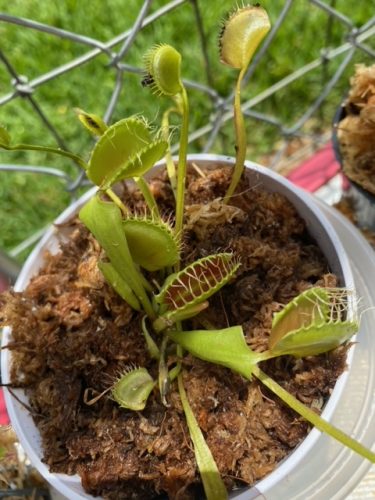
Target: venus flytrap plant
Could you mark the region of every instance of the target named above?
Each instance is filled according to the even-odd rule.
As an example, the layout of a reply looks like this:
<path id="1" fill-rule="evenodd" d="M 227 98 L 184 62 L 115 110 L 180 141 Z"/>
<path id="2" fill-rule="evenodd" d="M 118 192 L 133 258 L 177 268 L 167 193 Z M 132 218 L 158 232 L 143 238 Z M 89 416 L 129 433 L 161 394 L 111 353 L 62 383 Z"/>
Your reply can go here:
<path id="1" fill-rule="evenodd" d="M 83 110 L 79 108 L 75 108 L 74 110 L 79 120 L 86 129 L 95 137 L 100 137 L 105 133 L 108 128 L 107 124 L 98 116 L 94 114 L 88 113 Z"/>
<path id="2" fill-rule="evenodd" d="M 183 239 L 183 225 L 189 109 L 187 95 L 180 76 L 181 55 L 170 45 L 157 45 L 145 56 L 146 76 L 143 83 L 149 85 L 155 93 L 172 98 L 174 105 L 164 114 L 161 134 L 153 135 L 145 119 L 135 115 L 108 126 L 97 116 L 77 109 L 78 119 L 98 140 L 93 148 L 89 162 L 69 152 L 30 145 L 11 146 L 9 134 L 0 126 L 0 147 L 7 149 L 34 149 L 62 155 L 79 163 L 100 190 L 80 211 L 79 217 L 99 243 L 105 254 L 98 266 L 107 282 L 132 309 L 138 312 L 140 327 L 149 356 L 158 367 L 158 377 L 155 381 L 145 367 L 132 367 L 122 371 L 112 385 L 89 403 L 94 404 L 106 392 L 121 408 L 142 412 L 151 393 L 158 387 L 160 400 L 167 406 L 169 385 L 176 378 L 181 401 L 194 448 L 197 463 L 208 500 L 221 500 L 227 498 L 227 492 L 216 465 L 191 408 L 183 383 L 182 361 L 184 349 L 196 357 L 228 368 L 249 380 L 254 376 L 308 421 L 371 461 L 375 460 L 375 455 L 323 420 L 267 376 L 258 366 L 262 361 L 285 355 L 301 357 L 324 353 L 348 341 L 358 328 L 358 318 L 346 315 L 347 305 L 353 298 L 348 290 L 323 288 L 313 288 L 302 293 L 274 315 L 268 349 L 263 352 L 255 352 L 247 345 L 242 326 L 236 324 L 224 329 L 185 330 L 181 322 L 195 317 L 209 306 L 209 299 L 235 277 L 240 265 L 236 256 L 229 252 L 221 252 L 201 258 L 181 269 L 181 243 Z M 234 100 L 237 157 L 232 179 L 224 200 L 226 204 L 234 192 L 243 171 L 246 151 L 246 138 L 240 100 L 241 83 L 254 52 L 269 29 L 269 18 L 261 7 L 244 7 L 232 15 L 226 24 L 221 39 L 221 59 L 227 64 L 240 70 Z M 163 220 L 149 186 L 142 176 L 167 153 L 167 167 L 176 202 L 175 225 Z M 132 213 L 112 190 L 114 183 L 134 178 L 150 211 L 143 216 Z M 182 116 L 177 172 L 168 150 L 169 115 L 173 111 Z M 172 343 L 179 359 L 170 370 L 168 357 Z"/>

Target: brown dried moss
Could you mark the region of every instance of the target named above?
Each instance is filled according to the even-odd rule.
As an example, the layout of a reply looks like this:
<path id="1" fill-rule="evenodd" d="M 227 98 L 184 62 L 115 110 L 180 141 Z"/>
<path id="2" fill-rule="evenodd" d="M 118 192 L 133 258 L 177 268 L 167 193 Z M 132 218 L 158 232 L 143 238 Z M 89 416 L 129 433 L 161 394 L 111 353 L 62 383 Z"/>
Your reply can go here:
<path id="1" fill-rule="evenodd" d="M 98 394 L 109 386 L 118 372 L 127 365 L 146 366 L 154 376 L 158 368 L 148 357 L 140 330 L 140 316 L 129 308 L 103 281 L 95 266 L 101 250 L 80 224 L 73 221 L 71 237 L 58 255 L 47 255 L 44 268 L 23 293 L 10 292 L 1 298 L 0 323 L 13 326 L 12 340 L 9 347 L 13 351 L 12 380 L 14 385 L 26 388 L 35 421 L 42 435 L 45 461 L 52 471 L 81 474 L 83 485 L 88 492 L 111 499 L 148 499 L 163 493 L 175 499 L 198 498 L 201 490 L 193 451 L 176 386 L 171 387 L 168 409 L 162 405 L 157 390 L 152 394 L 144 412 L 132 412 L 121 409 L 106 396 L 91 406 L 84 404 L 84 394 Z M 220 169 L 207 173 L 203 179 L 190 171 L 184 260 L 185 264 L 221 249 L 232 248 L 241 259 L 242 266 L 236 279 L 210 300 L 210 306 L 200 321 L 208 320 L 219 328 L 242 323 L 249 346 L 260 351 L 266 349 L 273 313 L 301 291 L 316 284 L 334 286 L 336 282 L 318 248 L 308 235 L 303 222 L 289 203 L 282 196 L 249 187 L 245 178 L 231 207 L 224 208 L 217 199 L 224 194 L 228 181 L 228 169 Z M 226 369 L 186 356 L 183 361 L 185 386 L 192 407 L 228 488 L 252 484 L 266 475 L 301 441 L 308 431 L 308 425 L 255 381 L 250 383 Z M 288 357 L 264 363 L 262 368 L 308 405 L 320 409 L 345 365 L 345 349 L 341 348 L 329 354 L 297 361 Z M 172 207 L 172 196 L 163 173 L 152 182 L 153 192 L 166 213 Z M 137 209 L 143 209 L 141 197 L 133 197 L 126 186 L 122 193 L 127 202 Z"/>
<path id="2" fill-rule="evenodd" d="M 351 86 L 349 94 L 345 104 L 346 117 L 340 121 L 337 132 L 342 158 L 344 171 L 347 176 L 366 190 L 375 195 L 375 143 L 374 139 L 375 135 L 375 65 L 368 67 L 362 64 L 358 64 L 355 73 L 351 80 Z"/>

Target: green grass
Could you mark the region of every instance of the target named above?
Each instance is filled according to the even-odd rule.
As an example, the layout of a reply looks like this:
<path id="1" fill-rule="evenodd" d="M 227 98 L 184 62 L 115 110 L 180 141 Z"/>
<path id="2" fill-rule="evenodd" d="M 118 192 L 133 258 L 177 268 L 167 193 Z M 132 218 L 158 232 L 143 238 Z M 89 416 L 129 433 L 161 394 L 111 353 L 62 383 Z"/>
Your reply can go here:
<path id="1" fill-rule="evenodd" d="M 100 115 L 104 113 L 112 91 L 116 74 L 114 69 L 108 66 L 108 56 L 102 55 L 91 62 L 36 89 L 33 96 L 64 139 L 69 149 L 87 157 L 92 142 L 75 117 L 73 108 L 77 106 Z M 288 17 L 268 53 L 259 66 L 253 79 L 244 91 L 244 100 L 257 94 L 298 68 L 318 57 L 324 45 L 336 46 L 342 43 L 345 31 L 340 23 L 334 22 L 329 29 L 326 14 L 304 0 L 294 3 Z M 25 238 L 55 218 L 68 202 L 69 197 L 58 180 L 30 174 L 0 173 L 0 248 L 11 249 Z M 138 0 L 93 0 L 89 3 L 76 0 L 55 1 L 51 0 L 0 0 L 0 11 L 10 14 L 29 18 L 104 41 L 131 27 L 142 1 Z M 88 47 L 42 33 L 0 22 L 1 48 L 19 74 L 26 75 L 30 80 L 89 51 Z M 128 55 L 126 62 L 140 67 L 142 54 L 153 44 L 163 42 L 172 44 L 183 54 L 183 73 L 186 78 L 206 83 L 206 79 L 192 7 L 189 2 L 142 31 Z M 324 83 L 340 63 L 340 58 L 328 65 L 325 73 L 318 69 L 256 107 L 256 111 L 268 113 L 291 125 L 320 92 Z M 198 0 L 202 11 L 214 87 L 223 97 L 230 92 L 237 73 L 219 63 L 217 47 L 217 36 L 222 18 L 235 2 L 224 0 Z M 27 100 L 18 98 L 0 108 L 0 122 L 6 126 L 15 142 L 27 142 L 56 145 L 53 137 L 45 128 Z M 113 120 L 136 113 L 142 113 L 153 122 L 157 123 L 167 103 L 154 97 L 148 89 L 142 89 L 139 75 L 125 74 L 123 87 Z M 249 154 L 254 159 L 271 150 L 279 135 L 273 127 L 249 120 L 248 129 L 250 143 Z M 76 170 L 68 161 L 46 155 L 0 152 L 0 163 L 12 163 L 55 166 L 74 176 Z M 353 0 L 336 0 L 336 8 L 349 17 L 359 26 L 373 15 L 372 3 Z M 191 130 L 206 124 L 212 110 L 210 100 L 198 92 L 191 90 Z M 351 65 L 332 94 L 327 105 L 316 118 L 318 128 L 329 127 L 335 108 L 345 91 L 348 79 L 353 70 Z M 232 125 L 228 123 L 215 143 L 213 151 L 234 154 Z M 284 0 L 263 0 L 262 5 L 268 9 L 273 22 L 284 4 Z M 0 96 L 12 90 L 9 76 L 0 62 Z M 192 145 L 191 151 L 199 151 L 204 143 L 205 138 Z M 152 5 L 152 12 L 168 2 L 155 0 Z M 368 61 L 363 55 L 356 60 Z"/>

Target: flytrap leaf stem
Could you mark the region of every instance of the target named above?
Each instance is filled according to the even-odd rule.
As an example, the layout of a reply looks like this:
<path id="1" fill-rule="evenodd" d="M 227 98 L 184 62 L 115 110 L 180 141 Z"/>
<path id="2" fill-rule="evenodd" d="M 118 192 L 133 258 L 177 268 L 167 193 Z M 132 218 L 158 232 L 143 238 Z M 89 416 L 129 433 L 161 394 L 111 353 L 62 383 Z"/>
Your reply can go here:
<path id="1" fill-rule="evenodd" d="M 181 92 L 183 110 L 182 117 L 179 154 L 177 177 L 177 188 L 176 211 L 176 216 L 175 233 L 182 239 L 183 218 L 185 194 L 186 175 L 187 163 L 188 132 L 189 120 L 189 105 L 186 90 L 183 86 Z M 176 267 L 176 270 L 179 270 L 179 262 Z"/>
<path id="2" fill-rule="evenodd" d="M 134 180 L 140 190 L 153 217 L 160 219 L 160 214 L 158 206 L 148 184 L 143 177 L 134 177 Z"/>
<path id="3" fill-rule="evenodd" d="M 105 192 L 109 197 L 120 209 L 124 214 L 128 214 L 131 212 L 130 211 L 117 195 L 115 193 L 111 188 L 109 188 L 105 190 Z"/>
<path id="4" fill-rule="evenodd" d="M 30 144 L 17 144 L 12 146 L 0 141 L 0 148 L 10 151 L 36 151 L 50 153 L 68 158 L 72 160 L 79 166 L 85 170 L 87 170 L 88 166 L 86 162 L 79 156 L 75 154 L 65 150 L 51 147 L 34 145 Z"/>
<path id="5" fill-rule="evenodd" d="M 170 125 L 169 118 L 171 113 L 179 113 L 179 110 L 176 108 L 170 108 L 163 113 L 161 129 L 163 139 L 168 143 L 168 147 L 165 155 L 165 159 L 168 176 L 175 199 L 177 199 L 177 180 L 176 167 L 173 160 L 170 148 Z"/>
<path id="6" fill-rule="evenodd" d="M 200 429 L 197 421 L 189 403 L 183 382 L 182 373 L 180 373 L 177 379 L 179 392 L 189 431 L 194 447 L 195 456 L 207 499 L 208 500 L 226 500 L 228 497 L 227 491 L 221 477 L 215 461 Z"/>
<path id="7" fill-rule="evenodd" d="M 233 194 L 240 180 L 243 171 L 246 158 L 247 141 L 245 123 L 241 105 L 241 87 L 242 81 L 247 69 L 247 66 L 240 71 L 237 81 L 234 102 L 234 120 L 236 140 L 236 160 L 230 184 L 224 198 L 224 203 L 227 203 Z"/>

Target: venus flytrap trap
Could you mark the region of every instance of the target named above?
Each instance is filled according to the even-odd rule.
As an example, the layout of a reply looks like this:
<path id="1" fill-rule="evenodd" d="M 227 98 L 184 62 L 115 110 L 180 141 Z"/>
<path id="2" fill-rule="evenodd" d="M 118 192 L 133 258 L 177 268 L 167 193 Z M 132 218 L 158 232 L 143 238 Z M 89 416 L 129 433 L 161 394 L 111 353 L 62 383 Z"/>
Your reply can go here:
<path id="1" fill-rule="evenodd" d="M 215 293 L 222 287 L 234 276 L 240 265 L 231 253 L 223 253 L 205 257 L 192 263 L 182 270 L 169 276 L 166 280 L 160 291 L 154 298 L 159 307 L 159 319 L 153 324 L 156 330 L 170 326 L 174 323 L 195 316 L 199 312 L 208 306 L 207 299 Z"/>
<path id="2" fill-rule="evenodd" d="M 122 408 L 134 411 L 142 411 L 146 406 L 147 400 L 151 392 L 154 388 L 155 382 L 145 368 L 134 368 L 119 375 L 118 380 L 113 385 L 111 389 L 111 395 L 118 405 Z"/>
<path id="3" fill-rule="evenodd" d="M 336 288 L 312 288 L 302 293 L 288 304 L 279 312 L 274 315 L 269 343 L 269 353 L 274 356 L 281 355 L 291 355 L 297 357 L 317 355 L 331 350 L 348 341 L 359 328 L 359 317 L 347 317 L 350 302 L 356 301 L 354 291 Z"/>
<path id="4" fill-rule="evenodd" d="M 157 204 L 143 176 L 164 155 L 168 145 L 164 140 L 160 139 L 158 134 L 153 137 L 145 119 L 138 117 L 131 117 L 122 120 L 107 128 L 96 144 L 92 152 L 87 171 L 88 177 L 104 191 L 108 191 L 117 182 L 127 179 L 134 179 L 142 193 L 150 210 L 155 216 L 159 216 Z"/>

